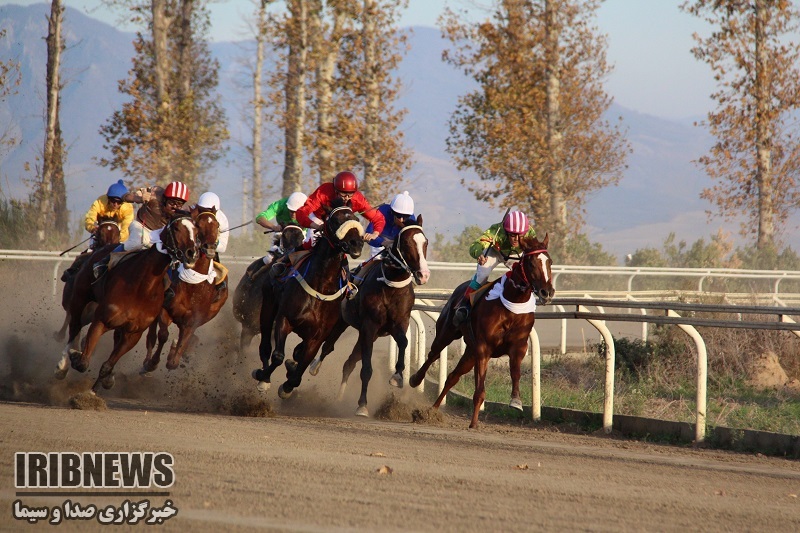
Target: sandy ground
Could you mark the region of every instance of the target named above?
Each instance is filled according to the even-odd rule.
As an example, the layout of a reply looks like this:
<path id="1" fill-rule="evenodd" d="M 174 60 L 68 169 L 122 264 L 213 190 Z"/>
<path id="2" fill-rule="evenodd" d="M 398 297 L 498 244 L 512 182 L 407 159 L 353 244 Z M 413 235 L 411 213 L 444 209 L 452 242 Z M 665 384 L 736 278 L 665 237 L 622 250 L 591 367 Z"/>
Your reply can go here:
<path id="1" fill-rule="evenodd" d="M 598 435 L 576 435 L 522 421 L 511 423 L 482 417 L 480 429 L 468 431 L 468 413 L 446 408 L 438 418 L 426 410 L 431 401 L 414 390 L 390 391 L 386 364 L 377 364 L 370 390 L 371 419 L 353 418 L 360 381 L 355 371 L 343 401 L 336 400 L 341 367 L 354 337 L 344 336 L 317 376 L 306 378 L 293 399 L 281 401 L 274 390 L 258 394 L 248 373 L 257 363 L 255 343 L 240 362 L 235 350 L 239 331 L 227 305 L 216 319 L 199 330 L 201 341 L 182 368 L 169 373 L 162 368 L 146 379 L 137 374 L 144 355 L 143 341 L 119 363 L 115 389 L 100 392 L 107 410 L 69 410 L 70 401 L 89 387 L 110 350 L 111 336 L 106 334 L 86 376 L 72 371 L 63 382 L 51 377 L 62 346 L 50 338 L 63 316 L 48 284 L 53 265 L 28 265 L 23 270 L 8 262 L 0 264 L 0 280 L 5 303 L 0 309 L 0 421 L 0 530 L 48 529 L 54 526 L 12 520 L 13 501 L 38 506 L 60 506 L 66 498 L 17 495 L 13 479 L 14 451 L 167 451 L 175 456 L 176 481 L 168 496 L 179 513 L 159 527 L 169 531 L 507 531 L 511 530 L 672 531 L 800 531 L 800 462 L 768 457 L 645 443 Z M 73 497 L 83 505 L 120 505 L 124 498 L 103 496 Z M 67 521 L 57 527 L 69 531 L 102 530 L 100 523 Z M 413 421 L 414 412 L 428 417 Z M 382 410 L 389 419 L 374 418 Z M 164 504 L 160 496 L 152 505 Z"/>

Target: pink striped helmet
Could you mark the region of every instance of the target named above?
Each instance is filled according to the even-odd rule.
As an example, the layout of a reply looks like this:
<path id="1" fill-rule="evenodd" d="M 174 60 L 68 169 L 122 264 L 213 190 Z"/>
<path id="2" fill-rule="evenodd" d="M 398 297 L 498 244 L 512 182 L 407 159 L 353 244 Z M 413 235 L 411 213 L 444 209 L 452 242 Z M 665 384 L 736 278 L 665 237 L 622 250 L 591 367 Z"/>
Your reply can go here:
<path id="1" fill-rule="evenodd" d="M 510 211 L 503 221 L 503 227 L 507 234 L 523 234 L 527 232 L 529 228 L 529 222 L 527 217 L 522 211 Z"/>

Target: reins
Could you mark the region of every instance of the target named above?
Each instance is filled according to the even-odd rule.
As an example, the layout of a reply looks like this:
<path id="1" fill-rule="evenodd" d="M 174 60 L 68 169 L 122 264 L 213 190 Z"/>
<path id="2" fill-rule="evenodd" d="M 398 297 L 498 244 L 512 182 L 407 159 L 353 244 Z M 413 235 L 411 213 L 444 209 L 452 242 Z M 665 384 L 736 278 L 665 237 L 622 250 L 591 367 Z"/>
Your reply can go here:
<path id="1" fill-rule="evenodd" d="M 398 288 L 407 286 L 413 280 L 413 272 L 408 264 L 408 262 L 400 250 L 400 239 L 403 233 L 407 230 L 415 228 L 419 229 L 424 234 L 422 227 L 416 224 L 412 224 L 402 228 L 395 239 L 392 249 L 385 249 L 383 253 L 389 259 L 390 266 L 394 266 L 407 273 L 409 277 L 400 281 L 393 281 L 386 279 L 385 274 L 383 261 L 381 267 L 382 277 L 377 279 L 392 287 Z"/>

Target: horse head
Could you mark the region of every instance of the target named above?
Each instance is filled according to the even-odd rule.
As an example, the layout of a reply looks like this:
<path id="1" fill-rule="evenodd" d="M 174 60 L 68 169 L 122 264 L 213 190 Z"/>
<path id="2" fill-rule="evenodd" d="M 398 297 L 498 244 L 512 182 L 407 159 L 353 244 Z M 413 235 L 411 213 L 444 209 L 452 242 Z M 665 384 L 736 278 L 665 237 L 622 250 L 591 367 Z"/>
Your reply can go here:
<path id="1" fill-rule="evenodd" d="M 517 265 L 523 279 L 523 283 L 527 283 L 541 304 L 547 304 L 552 300 L 555 290 L 553 286 L 552 265 L 552 260 L 547 250 L 550 235 L 546 234 L 543 241 L 539 241 L 534 237 L 521 239 L 521 247 L 524 255 Z"/>
<path id="2" fill-rule="evenodd" d="M 190 268 L 194 267 L 199 255 L 196 233 L 196 227 L 189 213 L 181 211 L 172 217 L 161 233 L 161 239 L 163 247 L 173 261 L 182 262 L 186 268 Z"/>
<path id="3" fill-rule="evenodd" d="M 430 272 L 426 259 L 428 241 L 422 228 L 422 214 L 413 223 L 407 219 L 403 222 L 403 226 L 393 244 L 389 254 L 391 259 L 414 276 L 414 281 L 419 285 L 426 284 L 430 277 Z"/>
<path id="4" fill-rule="evenodd" d="M 355 259 L 361 255 L 364 244 L 363 240 L 364 230 L 351 208 L 349 202 L 346 203 L 338 198 L 331 203 L 331 207 L 328 211 L 325 220 L 325 235 L 330 244 Z"/>
<path id="5" fill-rule="evenodd" d="M 98 225 L 94 233 L 95 243 L 95 247 L 98 248 L 108 244 L 118 244 L 120 241 L 120 233 L 121 231 L 119 223 L 111 217 L 98 217 Z"/>
<path id="6" fill-rule="evenodd" d="M 302 245 L 305 235 L 304 229 L 295 224 L 286 224 L 282 229 L 278 237 L 279 241 L 277 242 L 284 251 L 288 251 L 296 249 Z"/>
<path id="7" fill-rule="evenodd" d="M 213 207 L 209 208 L 195 206 L 191 213 L 193 222 L 197 230 L 197 241 L 200 248 L 208 257 L 213 257 L 216 252 L 217 244 L 219 240 L 220 227 L 219 222 L 216 216 L 216 208 Z"/>

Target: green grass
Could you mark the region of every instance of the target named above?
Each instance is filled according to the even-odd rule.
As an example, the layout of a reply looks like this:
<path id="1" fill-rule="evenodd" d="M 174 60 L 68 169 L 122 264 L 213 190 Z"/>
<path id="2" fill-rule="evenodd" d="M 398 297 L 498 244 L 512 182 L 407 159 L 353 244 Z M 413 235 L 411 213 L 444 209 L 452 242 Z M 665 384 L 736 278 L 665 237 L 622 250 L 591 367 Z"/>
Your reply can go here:
<path id="1" fill-rule="evenodd" d="M 785 392 L 756 390 L 748 385 L 744 379 L 731 377 L 710 379 L 707 388 L 707 425 L 772 432 L 800 436 L 800 398 Z M 614 413 L 666 420 L 694 423 L 696 415 L 696 383 L 686 378 L 676 380 L 639 378 L 624 371 L 617 371 L 615 379 Z M 541 391 L 542 405 L 599 413 L 603 411 L 604 395 L 604 362 L 591 357 L 582 361 L 565 358 L 556 358 L 542 366 Z M 508 404 L 511 393 L 511 382 L 507 368 L 490 364 L 486 381 L 486 401 Z M 532 405 L 531 368 L 524 363 L 520 387 L 523 404 Z M 453 389 L 471 397 L 474 391 L 474 373 L 467 373 Z"/>

